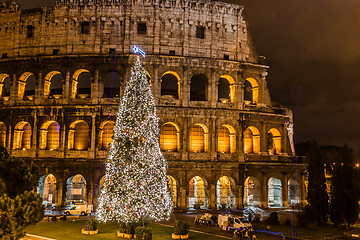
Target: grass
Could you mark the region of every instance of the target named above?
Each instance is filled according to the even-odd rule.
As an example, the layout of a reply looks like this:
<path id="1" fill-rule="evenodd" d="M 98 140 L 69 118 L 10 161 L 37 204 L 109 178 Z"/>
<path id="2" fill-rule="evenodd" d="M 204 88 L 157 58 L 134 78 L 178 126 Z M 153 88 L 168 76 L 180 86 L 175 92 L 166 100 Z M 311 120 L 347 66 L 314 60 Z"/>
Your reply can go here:
<path id="1" fill-rule="evenodd" d="M 26 233 L 32 234 L 45 237 L 53 238 L 59 240 L 85 240 L 83 239 L 92 240 L 112 240 L 114 239 L 119 240 L 124 238 L 117 237 L 116 234 L 118 230 L 118 224 L 99 224 L 99 234 L 90 236 L 91 235 L 82 235 L 80 230 L 84 227 L 86 220 L 80 220 L 78 221 L 67 221 L 45 222 L 41 222 L 35 225 L 31 225 L 25 229 Z M 153 240 L 168 240 L 172 239 L 171 235 L 173 231 L 173 228 L 156 224 L 152 224 Z M 214 240 L 221 239 L 223 238 L 204 234 L 189 232 L 189 239 L 200 240 Z"/>

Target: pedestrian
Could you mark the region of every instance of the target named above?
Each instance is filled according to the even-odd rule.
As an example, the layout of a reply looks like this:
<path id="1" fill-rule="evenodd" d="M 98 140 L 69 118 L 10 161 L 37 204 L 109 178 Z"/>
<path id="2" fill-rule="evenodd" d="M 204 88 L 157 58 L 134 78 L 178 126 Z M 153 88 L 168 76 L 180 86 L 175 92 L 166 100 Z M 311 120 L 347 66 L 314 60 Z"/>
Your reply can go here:
<path id="1" fill-rule="evenodd" d="M 240 233 L 238 229 L 235 229 L 234 234 L 234 239 L 239 239 L 240 237 Z"/>
<path id="2" fill-rule="evenodd" d="M 257 239 L 255 233 L 252 237 L 252 240 L 256 240 Z"/>

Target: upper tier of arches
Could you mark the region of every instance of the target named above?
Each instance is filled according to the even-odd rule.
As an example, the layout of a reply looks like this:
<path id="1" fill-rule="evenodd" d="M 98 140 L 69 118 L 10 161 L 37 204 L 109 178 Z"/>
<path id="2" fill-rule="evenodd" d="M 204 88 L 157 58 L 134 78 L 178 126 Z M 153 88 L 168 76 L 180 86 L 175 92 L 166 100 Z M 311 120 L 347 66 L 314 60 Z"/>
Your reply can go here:
<path id="1" fill-rule="evenodd" d="M 71 71 L 50 70 L 47 72 L 35 72 L 28 71 L 18 74 L 14 74 L 0 73 L 0 100 L 5 103 L 12 99 L 14 103 L 23 103 L 23 101 L 30 103 L 41 102 L 45 104 L 48 99 L 54 99 L 60 102 L 69 101 L 73 101 L 77 99 L 106 99 L 119 98 L 123 92 L 129 69 L 106 70 L 101 72 L 97 71 L 91 71 L 85 68 L 78 68 Z M 237 74 L 213 73 L 206 71 L 194 69 L 188 72 L 171 70 L 165 70 L 161 73 L 161 69 L 150 69 L 152 72 L 147 72 L 154 94 L 160 103 L 169 104 L 184 104 L 184 102 L 195 102 L 202 104 L 210 103 L 219 107 L 229 107 L 242 108 L 243 105 L 256 105 L 260 103 L 271 105 L 270 101 L 265 101 L 266 90 L 261 88 L 262 80 L 259 74 L 252 77 L 239 77 Z"/>

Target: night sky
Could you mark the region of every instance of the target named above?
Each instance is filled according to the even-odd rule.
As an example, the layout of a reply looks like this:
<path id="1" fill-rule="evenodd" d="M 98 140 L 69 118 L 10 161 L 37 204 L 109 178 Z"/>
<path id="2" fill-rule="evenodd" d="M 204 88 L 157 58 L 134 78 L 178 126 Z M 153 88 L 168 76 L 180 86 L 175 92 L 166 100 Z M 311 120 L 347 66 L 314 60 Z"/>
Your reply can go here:
<path id="1" fill-rule="evenodd" d="M 347 142 L 360 156 L 360 24 L 360 0 L 224 0 L 224 1 L 241 4 L 245 7 L 244 13 L 259 54 L 266 57 L 266 64 L 270 66 L 268 80 L 272 100 L 290 107 L 296 115 L 296 135 L 297 141 L 302 141 L 313 137 L 321 144 L 343 145 Z M 44 6 L 51 6 L 56 0 L 18 0 L 23 9 Z M 301 91 L 298 100 L 298 93 L 301 85 Z"/>

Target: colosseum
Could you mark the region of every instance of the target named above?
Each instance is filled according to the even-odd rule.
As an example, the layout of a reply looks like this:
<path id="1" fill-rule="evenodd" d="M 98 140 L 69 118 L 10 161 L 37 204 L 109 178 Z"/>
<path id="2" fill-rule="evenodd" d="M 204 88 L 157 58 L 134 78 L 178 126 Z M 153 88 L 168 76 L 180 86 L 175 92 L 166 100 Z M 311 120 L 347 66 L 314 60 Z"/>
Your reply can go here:
<path id="1" fill-rule="evenodd" d="M 251 205 L 265 207 L 286 207 L 305 202 L 305 166 L 295 154 L 291 121 L 293 122 L 291 110 L 271 101 L 266 79 L 269 67 L 265 63 L 265 58 L 257 54 L 243 14 L 243 6 L 216 1 L 201 0 L 58 0 L 54 6 L 23 10 L 14 2 L 0 2 L 0 58 L 0 145 L 6 147 L 12 158 L 20 158 L 35 163 L 41 168 L 42 176 L 39 180 L 38 192 L 43 196 L 44 204 L 53 204 L 60 207 L 73 202 L 96 202 L 99 186 L 103 183 L 104 169 L 102 162 L 106 159 L 116 115 L 122 92 L 137 57 L 131 52 L 134 45 L 140 46 L 147 54 L 144 63 L 157 105 L 157 113 L 160 119 L 160 146 L 169 165 L 168 174 L 168 186 L 176 209 L 207 209 L 240 208 Z"/>

